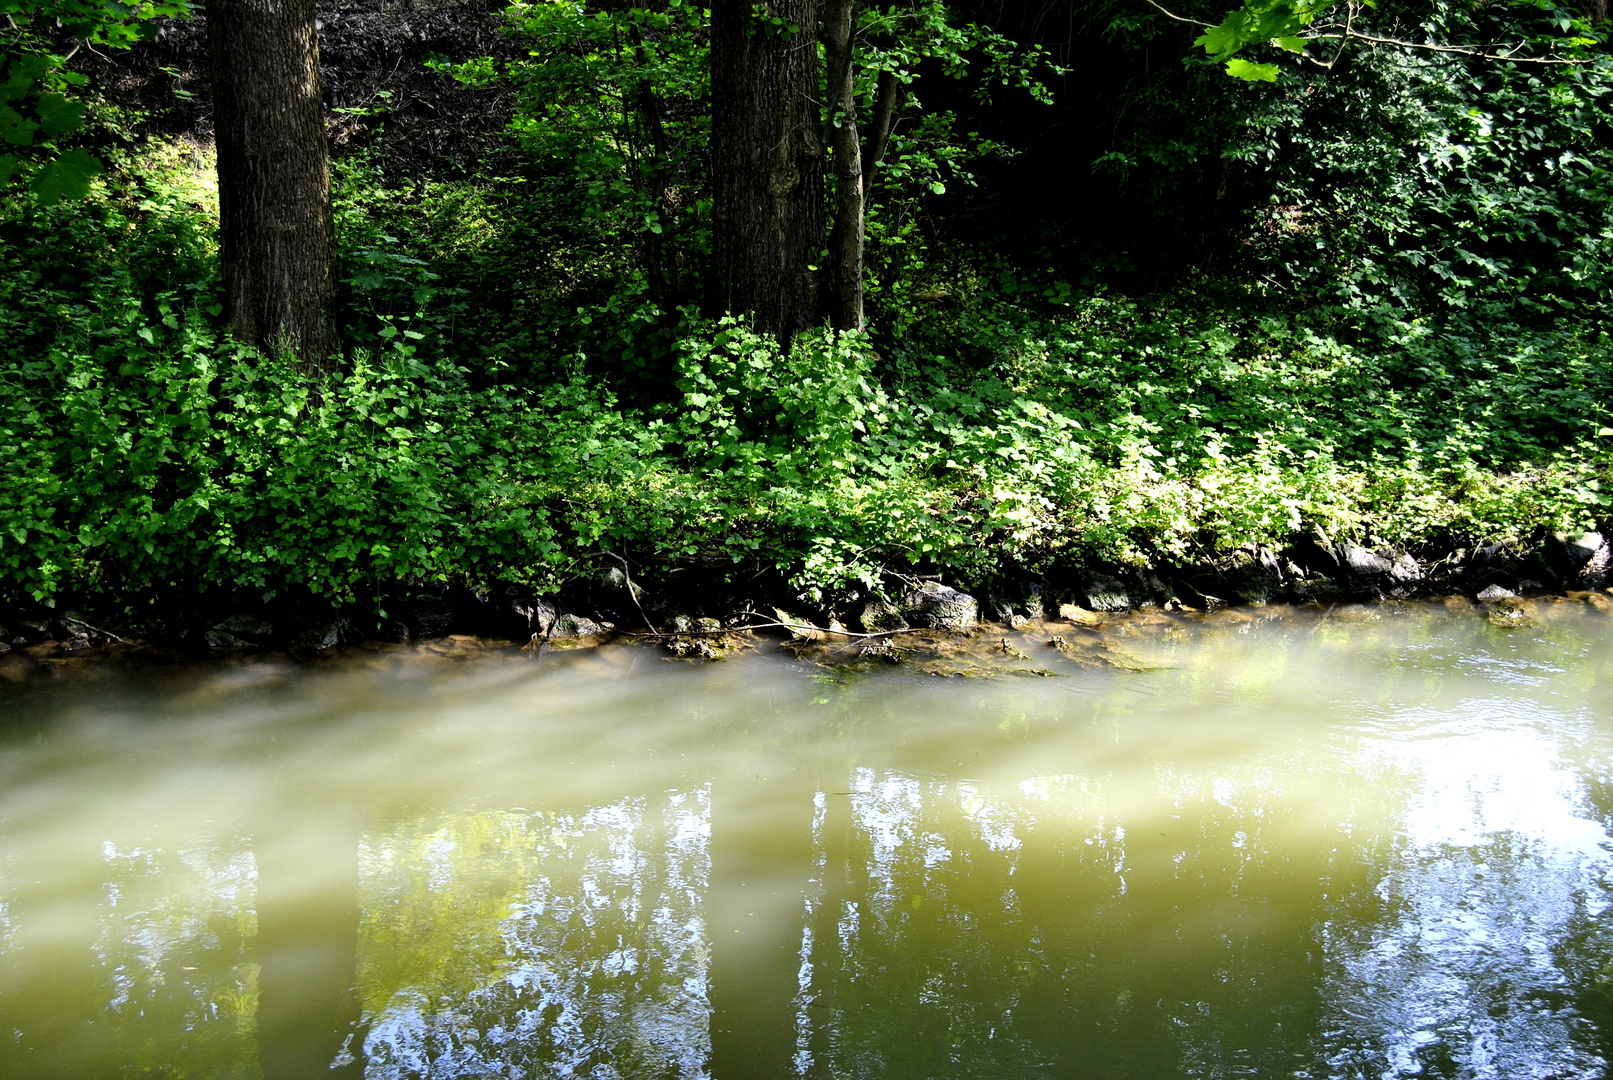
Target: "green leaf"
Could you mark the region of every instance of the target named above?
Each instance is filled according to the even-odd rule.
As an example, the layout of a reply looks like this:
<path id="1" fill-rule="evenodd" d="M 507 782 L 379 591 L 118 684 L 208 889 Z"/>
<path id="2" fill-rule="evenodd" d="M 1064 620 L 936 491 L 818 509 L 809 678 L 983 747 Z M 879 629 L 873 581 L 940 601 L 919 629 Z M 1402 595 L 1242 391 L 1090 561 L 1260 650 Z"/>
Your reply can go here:
<path id="1" fill-rule="evenodd" d="M 10 67 L 10 75 L 0 95 L 0 100 L 15 100 L 26 96 L 32 92 L 34 85 L 43 77 L 48 66 L 46 57 L 36 54 L 30 54 L 14 59 Z"/>
<path id="2" fill-rule="evenodd" d="M 42 121 L 41 127 L 47 137 L 54 138 L 77 128 L 81 122 L 86 108 L 85 103 L 71 101 L 61 94 L 49 93 L 41 96 L 37 106 L 37 111 Z"/>
<path id="3" fill-rule="evenodd" d="M 1243 13 L 1240 11 L 1229 14 L 1222 24 L 1211 28 L 1193 42 L 1194 46 L 1202 46 L 1209 55 L 1231 54 L 1239 50 L 1247 41 L 1243 33 Z"/>
<path id="4" fill-rule="evenodd" d="M 1273 39 L 1274 43 L 1288 52 L 1298 54 L 1303 53 L 1306 43 L 1306 39 L 1299 37 L 1278 37 Z"/>
<path id="5" fill-rule="evenodd" d="M 0 187 L 9 183 L 19 163 L 15 155 L 7 154 L 0 157 Z"/>
<path id="6" fill-rule="evenodd" d="M 1301 24 L 1294 14 L 1292 8 L 1285 4 L 1279 4 L 1259 14 L 1254 29 L 1248 36 L 1251 41 L 1269 41 L 1281 36 L 1285 36 L 1300 28 Z"/>
<path id="7" fill-rule="evenodd" d="M 1247 81 L 1258 81 L 1275 82 L 1279 72 L 1277 65 L 1255 63 L 1239 58 L 1233 58 L 1226 63 L 1227 75 Z"/>
<path id="8" fill-rule="evenodd" d="M 89 193 L 91 180 L 102 172 L 102 163 L 81 146 L 63 153 L 43 167 L 32 179 L 30 186 L 43 205 L 51 205 L 63 199 L 77 199 L 85 197 Z"/>
<path id="9" fill-rule="evenodd" d="M 33 134 L 39 125 L 25 118 L 14 109 L 8 106 L 0 105 L 0 140 L 15 146 L 30 146 L 33 140 Z"/>

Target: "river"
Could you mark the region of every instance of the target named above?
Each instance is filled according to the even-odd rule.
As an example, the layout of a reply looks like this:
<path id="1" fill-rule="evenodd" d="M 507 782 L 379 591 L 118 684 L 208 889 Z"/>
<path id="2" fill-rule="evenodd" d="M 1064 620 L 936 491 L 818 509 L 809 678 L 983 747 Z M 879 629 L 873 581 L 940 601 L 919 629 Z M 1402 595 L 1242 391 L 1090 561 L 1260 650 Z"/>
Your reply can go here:
<path id="1" fill-rule="evenodd" d="M 1602 1077 L 1613 1049 L 1613 619 L 1583 602 L 1545 602 L 1519 627 L 1440 605 L 1115 619 L 1103 645 L 1126 662 L 1092 667 L 1048 647 L 1042 627 L 1013 638 L 1052 677 L 942 678 L 911 665 L 843 671 L 796 658 L 772 642 L 721 663 L 694 663 L 630 644 L 545 656 L 445 648 L 362 651 L 316 666 L 266 658 L 177 668 L 86 665 L 0 688 L 0 1077 L 388 1078 L 1177 1077 Z"/>

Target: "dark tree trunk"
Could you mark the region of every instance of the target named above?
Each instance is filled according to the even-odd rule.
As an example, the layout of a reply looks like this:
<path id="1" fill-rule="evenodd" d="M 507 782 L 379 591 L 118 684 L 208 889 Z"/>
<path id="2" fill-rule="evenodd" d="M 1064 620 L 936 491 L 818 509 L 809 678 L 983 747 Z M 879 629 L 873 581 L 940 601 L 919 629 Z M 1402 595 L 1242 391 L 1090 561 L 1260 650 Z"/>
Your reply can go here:
<path id="1" fill-rule="evenodd" d="M 661 118 L 661 107 L 651 82 L 646 78 L 638 82 L 636 101 L 639 118 L 643 156 L 640 166 L 645 187 L 655 211 L 661 232 L 650 231 L 646 235 L 646 265 L 651 298 L 657 305 L 666 306 L 670 295 L 676 295 L 676 281 L 669 282 L 668 252 L 673 248 L 671 229 L 673 217 L 667 198 L 667 177 L 671 167 L 669 148 Z M 648 68 L 648 59 L 640 31 L 634 25 L 632 32 L 636 59 L 641 68 Z"/>
<path id="2" fill-rule="evenodd" d="M 206 0 L 206 9 L 220 186 L 220 242 L 227 324 L 236 337 L 264 348 L 290 350 L 311 370 L 327 367 L 334 344 L 330 312 L 334 281 L 334 237 L 326 137 L 313 0 Z"/>
<path id="3" fill-rule="evenodd" d="M 826 141 L 832 153 L 835 182 L 835 216 L 829 247 L 833 276 L 831 284 L 830 322 L 838 330 L 859 330 L 863 328 L 863 255 L 865 231 L 864 175 L 857 121 L 857 105 L 854 94 L 854 40 L 856 0 L 826 0 L 824 23 L 828 96 Z"/>
<path id="4" fill-rule="evenodd" d="M 891 71 L 882 71 L 877 82 L 873 115 L 870 122 L 868 150 L 863 154 L 863 186 L 865 202 L 869 197 L 875 173 L 885 154 L 896 117 L 896 112 L 901 86 L 896 76 Z"/>
<path id="5" fill-rule="evenodd" d="M 726 311 L 753 315 L 757 329 L 787 339 L 812 324 L 817 312 L 816 279 L 812 267 L 824 245 L 823 166 L 818 107 L 819 68 L 816 43 L 817 0 L 772 0 L 765 9 L 786 24 L 786 32 L 752 15 L 752 0 L 715 0 L 712 7 L 712 64 L 713 301 Z"/>

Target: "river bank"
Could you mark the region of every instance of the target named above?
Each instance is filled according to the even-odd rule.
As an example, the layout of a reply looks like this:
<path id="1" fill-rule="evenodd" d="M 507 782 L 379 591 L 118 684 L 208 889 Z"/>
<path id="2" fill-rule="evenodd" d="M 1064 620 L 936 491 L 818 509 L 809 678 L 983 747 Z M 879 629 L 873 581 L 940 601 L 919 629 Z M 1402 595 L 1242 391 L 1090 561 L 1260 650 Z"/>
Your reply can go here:
<path id="1" fill-rule="evenodd" d="M 1491 545 L 1416 555 L 1338 543 L 1313 529 L 1277 553 L 1258 546 L 1211 565 L 1154 572 L 1112 566 L 1063 580 L 1048 577 L 951 585 L 935 577 L 890 577 L 876 590 L 852 588 L 815 600 L 764 574 L 719 575 L 689 567 L 651 568 L 616 556 L 600 578 L 545 596 L 521 586 L 394 588 L 358 604 L 341 606 L 306 598 L 252 605 L 214 597 L 147 613 L 140 622 L 93 608 L 0 608 L 0 677 L 19 680 L 96 660 L 171 663 L 214 657 L 269 656 L 314 662 L 350 653 L 412 647 L 420 656 L 456 659 L 515 650 L 531 656 L 619 641 L 648 642 L 681 659 L 716 660 L 776 638 L 831 668 L 912 661 L 939 674 L 1038 673 L 1028 651 L 1051 647 L 1069 657 L 1093 645 L 1092 663 L 1104 664 L 1113 638 L 1205 620 L 1268 620 L 1303 612 L 1359 621 L 1381 607 L 1433 600 L 1452 610 L 1471 610 L 1499 627 L 1529 626 L 1542 605 L 1573 605 L 1613 614 L 1613 590 L 1606 590 L 1613 547 L 1600 532 L 1557 534 L 1523 547 Z"/>

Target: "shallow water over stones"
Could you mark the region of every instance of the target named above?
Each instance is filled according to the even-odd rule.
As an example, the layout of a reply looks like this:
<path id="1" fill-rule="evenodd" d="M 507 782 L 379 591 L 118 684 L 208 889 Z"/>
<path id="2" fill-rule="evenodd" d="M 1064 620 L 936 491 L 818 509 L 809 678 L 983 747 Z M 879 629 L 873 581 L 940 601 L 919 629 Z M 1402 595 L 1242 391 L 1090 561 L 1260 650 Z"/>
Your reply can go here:
<path id="1" fill-rule="evenodd" d="M 350 651 L 312 665 L 269 656 L 170 668 L 13 656 L 0 689 L 0 1077 L 364 1077 L 1602 1076 L 1613 1044 L 1613 682 L 1613 624 L 1599 595 L 1496 603 L 1132 613 L 991 629 L 965 639 L 932 632 L 822 643 L 733 638 L 721 664 L 677 658 L 644 642 L 538 654 L 466 638 Z"/>

